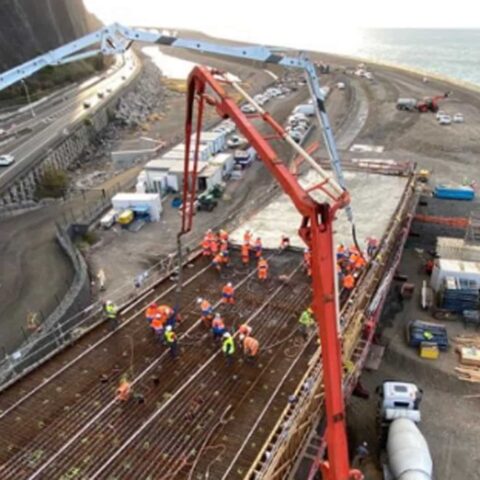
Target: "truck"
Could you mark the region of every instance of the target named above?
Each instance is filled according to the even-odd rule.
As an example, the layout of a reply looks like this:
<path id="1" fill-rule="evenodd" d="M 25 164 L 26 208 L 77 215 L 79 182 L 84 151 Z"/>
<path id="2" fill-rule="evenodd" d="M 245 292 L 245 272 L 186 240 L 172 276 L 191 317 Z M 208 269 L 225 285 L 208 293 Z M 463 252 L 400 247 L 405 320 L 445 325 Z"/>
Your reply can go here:
<path id="1" fill-rule="evenodd" d="M 377 419 L 377 425 L 380 447 L 380 460 L 384 480 L 431 480 L 433 476 L 433 463 L 427 442 L 417 425 L 421 419 L 420 407 L 423 391 L 414 383 L 392 380 L 386 380 L 377 389 L 378 400 Z"/>
<path id="2" fill-rule="evenodd" d="M 405 111 L 414 111 L 422 113 L 431 112 L 436 113 L 439 109 L 439 101 L 449 97 L 452 92 L 446 92 L 446 93 L 439 95 L 431 97 L 426 97 L 422 100 L 418 100 L 414 98 L 400 98 L 397 100 L 396 107 L 398 110 Z"/>

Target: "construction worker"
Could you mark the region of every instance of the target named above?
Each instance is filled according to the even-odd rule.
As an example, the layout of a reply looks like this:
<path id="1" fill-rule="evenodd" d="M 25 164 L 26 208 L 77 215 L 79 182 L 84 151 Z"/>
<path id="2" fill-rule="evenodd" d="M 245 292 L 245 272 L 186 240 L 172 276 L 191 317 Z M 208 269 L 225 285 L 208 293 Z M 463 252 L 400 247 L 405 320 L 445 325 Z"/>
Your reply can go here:
<path id="1" fill-rule="evenodd" d="M 234 294 L 234 288 L 232 282 L 229 282 L 223 287 L 222 292 L 222 303 L 227 304 L 233 304 L 235 303 Z"/>
<path id="2" fill-rule="evenodd" d="M 149 324 L 150 324 L 157 313 L 157 304 L 154 302 L 152 302 L 146 309 L 145 314 L 145 318 L 148 323 Z"/>
<path id="3" fill-rule="evenodd" d="M 247 361 L 253 361 L 256 357 L 258 353 L 259 349 L 259 343 L 256 339 L 251 336 L 246 336 L 243 340 L 243 352 L 245 356 Z"/>
<path id="4" fill-rule="evenodd" d="M 176 358 L 177 354 L 177 337 L 171 325 L 167 325 L 165 329 L 164 338 L 166 345 L 169 349 L 170 353 L 171 358 Z"/>
<path id="5" fill-rule="evenodd" d="M 120 401 L 125 402 L 130 398 L 132 391 L 131 385 L 126 375 L 123 375 L 120 380 L 120 382 L 116 392 L 116 396 Z"/>
<path id="6" fill-rule="evenodd" d="M 306 248 L 304 251 L 304 258 L 303 256 L 304 262 L 304 267 L 306 272 L 309 277 L 311 276 L 311 254 L 310 249 Z"/>
<path id="7" fill-rule="evenodd" d="M 349 291 L 353 289 L 355 285 L 355 278 L 353 274 L 352 273 L 348 273 L 343 277 L 343 281 L 342 284 L 344 289 L 349 290 Z"/>
<path id="8" fill-rule="evenodd" d="M 263 281 L 267 280 L 268 276 L 268 270 L 269 268 L 267 260 L 262 257 L 260 257 L 258 261 L 257 267 L 258 275 L 258 280 Z"/>
<path id="9" fill-rule="evenodd" d="M 203 322 L 207 328 L 210 328 L 210 324 L 213 317 L 213 310 L 212 306 L 208 300 L 202 298 L 198 298 L 197 301 L 200 307 L 201 313 L 201 318 Z"/>
<path id="10" fill-rule="evenodd" d="M 220 254 L 222 260 L 222 264 L 227 267 L 229 266 L 230 260 L 229 251 L 227 250 L 225 251 L 221 251 Z"/>
<path id="11" fill-rule="evenodd" d="M 235 348 L 235 344 L 233 338 L 231 334 L 227 332 L 225 332 L 222 337 L 223 339 L 222 347 L 222 351 L 227 361 L 228 366 L 232 365 L 234 358 Z"/>
<path id="12" fill-rule="evenodd" d="M 223 229 L 221 229 L 218 235 L 221 242 L 227 242 L 227 245 L 229 240 L 229 235 L 227 231 Z"/>
<path id="13" fill-rule="evenodd" d="M 150 325 L 157 339 L 162 340 L 164 334 L 165 322 L 164 316 L 160 313 L 157 313 L 150 323 Z"/>
<path id="14" fill-rule="evenodd" d="M 223 253 L 227 252 L 228 255 L 228 252 L 229 248 L 228 241 L 224 240 L 221 240 L 220 243 L 220 252 Z"/>
<path id="15" fill-rule="evenodd" d="M 203 239 L 201 243 L 202 251 L 202 255 L 205 256 L 209 256 L 211 255 L 210 244 L 210 240 L 208 236 L 208 234 L 206 234 Z"/>
<path id="16" fill-rule="evenodd" d="M 217 253 L 214 257 L 212 261 L 212 266 L 220 273 L 221 273 L 222 267 L 223 262 L 224 264 L 224 257 L 221 253 Z"/>
<path id="17" fill-rule="evenodd" d="M 225 324 L 223 319 L 219 313 L 216 313 L 214 318 L 212 322 L 212 332 L 214 340 L 219 340 L 223 335 L 226 331 L 226 329 Z"/>
<path id="18" fill-rule="evenodd" d="M 372 237 L 368 237 L 366 241 L 367 241 L 367 253 L 370 258 L 373 257 L 374 254 L 378 247 L 378 241 L 376 238 Z"/>
<path id="19" fill-rule="evenodd" d="M 337 260 L 339 260 L 345 257 L 346 252 L 346 248 L 345 247 L 342 243 L 337 246 L 336 254 Z"/>
<path id="20" fill-rule="evenodd" d="M 280 246 L 280 250 L 282 251 L 289 247 L 290 247 L 290 240 L 288 236 L 282 235 L 281 238 Z"/>
<path id="21" fill-rule="evenodd" d="M 175 328 L 176 318 L 176 314 L 175 310 L 171 307 L 167 305 L 162 305 L 157 308 L 157 313 L 161 315 L 162 321 L 164 325 L 170 325 L 174 328 Z"/>
<path id="22" fill-rule="evenodd" d="M 246 324 L 242 324 L 238 329 L 239 335 L 239 339 L 242 343 L 244 339 L 244 338 L 251 335 L 252 331 L 252 327 Z"/>
<path id="23" fill-rule="evenodd" d="M 104 307 L 104 311 L 106 315 L 109 320 L 110 329 L 113 331 L 114 330 L 118 327 L 118 307 L 111 301 L 109 300 L 105 302 Z"/>
<path id="24" fill-rule="evenodd" d="M 355 270 L 360 270 L 366 266 L 366 262 L 365 258 L 361 255 L 357 255 L 354 265 Z"/>
<path id="25" fill-rule="evenodd" d="M 252 235 L 250 231 L 250 230 L 247 229 L 244 234 L 244 235 L 243 239 L 244 243 L 251 244 Z"/>
<path id="26" fill-rule="evenodd" d="M 261 238 L 259 237 L 257 237 L 254 247 L 255 255 L 257 259 L 261 257 L 262 255 L 262 245 Z"/>
<path id="27" fill-rule="evenodd" d="M 210 247 L 211 255 L 214 257 L 219 251 L 219 247 L 217 239 L 215 235 L 213 235 L 211 240 L 210 241 Z"/>
<path id="28" fill-rule="evenodd" d="M 315 325 L 315 320 L 313 314 L 313 309 L 310 307 L 305 310 L 301 313 L 299 320 L 299 325 L 300 331 L 304 339 L 308 339 L 309 334 L 309 330 Z"/>
<path id="29" fill-rule="evenodd" d="M 244 243 L 241 248 L 241 256 L 242 262 L 244 265 L 248 265 L 249 264 L 250 256 L 250 247 L 249 243 Z"/>

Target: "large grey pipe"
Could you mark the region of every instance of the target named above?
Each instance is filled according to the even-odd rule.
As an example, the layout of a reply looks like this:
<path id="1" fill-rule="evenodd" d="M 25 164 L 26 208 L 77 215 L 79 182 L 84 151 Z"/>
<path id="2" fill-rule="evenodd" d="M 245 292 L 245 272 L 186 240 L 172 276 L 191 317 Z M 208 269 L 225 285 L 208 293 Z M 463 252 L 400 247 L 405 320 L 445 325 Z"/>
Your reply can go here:
<path id="1" fill-rule="evenodd" d="M 432 480 L 432 461 L 427 442 L 413 421 L 405 418 L 400 418 L 392 422 L 389 429 L 387 444 L 387 448 L 389 467 L 393 475 L 395 480 Z"/>

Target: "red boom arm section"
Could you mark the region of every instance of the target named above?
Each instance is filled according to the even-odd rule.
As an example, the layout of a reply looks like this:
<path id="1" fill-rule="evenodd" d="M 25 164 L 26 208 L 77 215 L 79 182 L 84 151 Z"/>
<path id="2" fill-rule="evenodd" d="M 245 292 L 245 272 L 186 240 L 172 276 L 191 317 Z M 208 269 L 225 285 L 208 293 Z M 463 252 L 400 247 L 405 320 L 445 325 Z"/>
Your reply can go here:
<path id="1" fill-rule="evenodd" d="M 324 478 L 331 480 L 347 480 L 353 478 L 362 478 L 360 471 L 350 470 L 346 432 L 345 411 L 342 384 L 342 364 L 339 334 L 336 279 L 336 269 L 332 225 L 336 210 L 349 202 L 348 192 L 343 192 L 332 204 L 316 202 L 310 194 L 313 189 L 305 190 L 281 160 L 267 140 L 254 127 L 247 116 L 243 114 L 235 102 L 227 93 L 215 76 L 221 73 L 202 67 L 195 67 L 189 76 L 187 90 L 187 108 L 185 130 L 185 150 L 182 225 L 181 235 L 190 232 L 192 225 L 196 191 L 198 156 L 202 118 L 205 103 L 214 106 L 221 118 L 230 118 L 254 148 L 265 165 L 292 201 L 303 218 L 299 230 L 299 235 L 312 251 L 312 257 L 313 309 L 321 342 L 325 395 L 325 405 L 327 421 L 326 440 L 328 451 L 328 461 L 323 462 L 322 471 Z M 260 112 L 259 116 L 273 129 L 274 134 L 273 138 L 284 138 L 286 134 L 283 128 L 266 112 Z M 198 105 L 194 151 L 191 156 L 191 140 L 194 117 L 194 108 L 196 101 Z M 322 189 L 322 183 L 314 188 Z"/>

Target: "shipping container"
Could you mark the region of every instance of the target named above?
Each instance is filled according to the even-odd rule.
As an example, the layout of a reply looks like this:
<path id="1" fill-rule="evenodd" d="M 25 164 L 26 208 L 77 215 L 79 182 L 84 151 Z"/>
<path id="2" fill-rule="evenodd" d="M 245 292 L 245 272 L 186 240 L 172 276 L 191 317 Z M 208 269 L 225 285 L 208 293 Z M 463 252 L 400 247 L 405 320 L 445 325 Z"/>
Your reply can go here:
<path id="1" fill-rule="evenodd" d="M 438 198 L 442 199 L 465 200 L 469 201 L 475 199 L 475 192 L 473 188 L 466 186 L 457 186 L 441 185 L 437 185 L 434 190 L 434 195 Z"/>
<path id="2" fill-rule="evenodd" d="M 112 199 L 112 205 L 115 210 L 120 211 L 129 209 L 134 211 L 138 207 L 143 211 L 148 206 L 148 212 L 151 221 L 159 221 L 162 208 L 160 195 L 156 193 L 117 193 Z"/>

